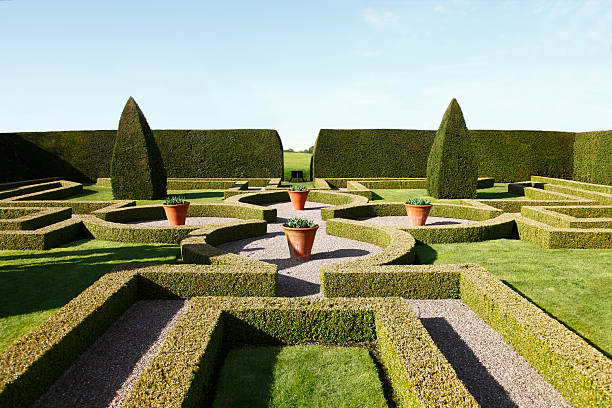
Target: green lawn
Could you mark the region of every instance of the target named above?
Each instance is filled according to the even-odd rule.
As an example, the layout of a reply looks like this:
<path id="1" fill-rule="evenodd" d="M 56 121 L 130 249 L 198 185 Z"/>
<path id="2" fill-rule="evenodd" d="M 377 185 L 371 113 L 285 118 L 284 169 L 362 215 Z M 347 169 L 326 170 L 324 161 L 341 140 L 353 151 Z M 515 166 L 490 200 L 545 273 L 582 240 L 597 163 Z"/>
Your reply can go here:
<path id="1" fill-rule="evenodd" d="M 426 189 L 373 189 L 374 195 L 373 201 L 400 202 L 405 202 L 408 198 L 417 197 L 421 197 L 429 199 L 432 202 L 453 203 L 457 203 L 461 200 L 453 199 L 436 199 L 428 195 Z M 495 183 L 494 187 L 486 189 L 482 189 L 478 190 L 477 199 L 519 199 L 524 197 L 509 194 L 507 191 L 507 183 Z"/>
<path id="2" fill-rule="evenodd" d="M 168 194 L 184 196 L 187 200 L 193 203 L 212 202 L 223 202 L 223 190 L 169 190 Z M 114 199 L 113 196 L 111 187 L 99 186 L 95 184 L 84 186 L 82 194 L 72 196 L 67 198 L 67 200 L 80 201 L 109 201 Z M 137 205 L 156 204 L 160 204 L 164 202 L 164 200 L 137 200 Z"/>
<path id="3" fill-rule="evenodd" d="M 494 240 L 476 243 L 438 244 L 417 246 L 417 256 L 421 263 L 447 264 L 452 263 L 478 263 L 550 314 L 594 344 L 609 355 L 612 355 L 612 250 L 604 249 L 543 249 L 532 244 L 517 240 Z"/>
<path id="4" fill-rule="evenodd" d="M 213 407 L 217 408 L 296 407 L 304 408 L 315 407 L 366 407 L 370 408 L 387 407 L 381 383 L 373 361 L 367 349 L 355 347 L 332 347 L 309 345 L 282 347 L 247 347 L 230 350 L 222 367 L 218 381 Z"/>
<path id="5" fill-rule="evenodd" d="M 287 182 L 291 175 L 291 170 L 302 170 L 305 180 L 310 180 L 310 162 L 312 154 L 308 153 L 300 153 L 284 152 L 284 178 Z"/>
<path id="6" fill-rule="evenodd" d="M 160 263 L 174 263 L 179 253 L 176 245 L 152 244 L 132 244 L 94 240 L 82 240 L 60 247 L 46 251 L 0 250 L 0 351 L 38 325 L 104 274 L 110 271 L 114 264 L 137 262 Z"/>

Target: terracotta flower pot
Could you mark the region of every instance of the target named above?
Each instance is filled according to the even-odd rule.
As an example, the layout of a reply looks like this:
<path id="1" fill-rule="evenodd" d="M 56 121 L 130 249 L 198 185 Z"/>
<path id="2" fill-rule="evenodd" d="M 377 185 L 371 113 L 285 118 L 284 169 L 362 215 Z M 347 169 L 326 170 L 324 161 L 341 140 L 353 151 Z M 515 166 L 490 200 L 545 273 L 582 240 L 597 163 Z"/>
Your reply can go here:
<path id="1" fill-rule="evenodd" d="M 163 207 L 170 225 L 172 226 L 185 225 L 185 222 L 189 205 L 189 203 L 183 203 L 185 204 L 165 205 L 164 203 Z"/>
<path id="2" fill-rule="evenodd" d="M 429 204 L 430 205 L 413 205 L 405 204 L 405 205 L 410 222 L 411 226 L 424 226 L 428 217 L 430 211 L 433 205 Z"/>
<path id="3" fill-rule="evenodd" d="M 319 227 L 318 225 L 311 228 L 290 228 L 283 225 L 282 227 L 287 239 L 291 259 L 299 259 L 303 261 L 307 261 L 310 259 L 312 247 L 313 245 L 316 233 Z"/>
<path id="4" fill-rule="evenodd" d="M 295 210 L 303 210 L 306 202 L 309 191 L 310 190 L 306 190 L 304 191 L 289 191 L 289 194 L 292 205 Z"/>

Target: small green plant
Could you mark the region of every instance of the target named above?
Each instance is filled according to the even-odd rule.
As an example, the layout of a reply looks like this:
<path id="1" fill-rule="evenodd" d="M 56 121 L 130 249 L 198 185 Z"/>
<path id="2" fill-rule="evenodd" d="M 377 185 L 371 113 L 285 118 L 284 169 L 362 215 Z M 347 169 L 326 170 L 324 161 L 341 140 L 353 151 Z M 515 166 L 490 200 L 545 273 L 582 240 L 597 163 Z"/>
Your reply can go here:
<path id="1" fill-rule="evenodd" d="M 290 187 L 290 191 L 306 191 L 309 189 L 305 186 L 301 185 L 294 185 Z"/>
<path id="2" fill-rule="evenodd" d="M 287 222 L 283 224 L 285 227 L 292 228 L 313 228 L 317 226 L 318 225 L 311 220 L 310 220 L 302 218 L 292 218 L 287 221 Z"/>
<path id="3" fill-rule="evenodd" d="M 183 196 L 177 195 L 170 195 L 165 198 L 165 205 L 171 205 L 186 204 L 188 203 Z"/>
<path id="4" fill-rule="evenodd" d="M 432 203 L 428 200 L 423 198 L 418 197 L 414 197 L 409 199 L 406 201 L 406 204 L 411 205 L 429 205 Z"/>

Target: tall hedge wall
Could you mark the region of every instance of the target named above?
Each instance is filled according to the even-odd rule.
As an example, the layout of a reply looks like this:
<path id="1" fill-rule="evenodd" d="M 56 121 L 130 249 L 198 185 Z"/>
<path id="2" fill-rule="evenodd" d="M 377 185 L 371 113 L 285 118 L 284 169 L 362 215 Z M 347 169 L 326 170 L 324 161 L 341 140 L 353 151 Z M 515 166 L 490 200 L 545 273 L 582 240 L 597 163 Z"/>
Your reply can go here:
<path id="1" fill-rule="evenodd" d="M 282 144 L 277 131 L 265 129 L 229 129 L 225 130 L 153 130 L 153 134 L 160 149 L 168 177 L 177 177 L 278 178 L 283 176 L 283 161 Z M 70 180 L 86 182 L 91 181 L 95 182 L 98 177 L 110 177 L 110 166 L 113 148 L 115 142 L 116 130 L 88 130 L 81 131 L 26 132 L 20 133 L 0 133 L 0 182 L 23 180 L 55 176 Z"/>
<path id="2" fill-rule="evenodd" d="M 435 134 L 435 130 L 409 130 L 369 129 L 343 130 L 321 129 L 315 145 L 312 171 L 314 177 L 392 177 L 396 178 L 425 177 L 427 160 Z M 571 178 L 573 173 L 574 143 L 574 133 L 569 132 L 508 130 L 469 130 L 478 163 L 478 175 L 483 176 L 494 177 L 496 182 L 506 182 L 526 180 L 532 175 L 546 175 L 550 177 Z M 604 159 L 603 154 L 601 158 L 595 158 L 596 163 Z"/>
<path id="3" fill-rule="evenodd" d="M 583 132 L 575 134 L 574 155 L 574 179 L 580 181 L 592 183 L 612 185 L 612 130 L 607 131 Z"/>

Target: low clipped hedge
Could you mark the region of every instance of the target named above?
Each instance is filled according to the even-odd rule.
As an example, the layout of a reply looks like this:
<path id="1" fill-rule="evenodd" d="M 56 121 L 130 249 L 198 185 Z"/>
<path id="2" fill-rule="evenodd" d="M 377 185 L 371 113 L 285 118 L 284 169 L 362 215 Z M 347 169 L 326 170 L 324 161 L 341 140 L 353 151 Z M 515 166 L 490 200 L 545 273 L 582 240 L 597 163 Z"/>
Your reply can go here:
<path id="1" fill-rule="evenodd" d="M 33 200 L 31 201 L 0 201 L 0 205 L 6 207 L 12 207 L 16 208 L 23 207 L 35 207 L 50 208 L 67 207 L 72 209 L 73 214 L 90 214 L 103 209 L 107 209 L 120 208 L 130 206 L 135 206 L 137 202 L 128 200 L 122 201 L 84 201 L 62 200 Z"/>
<path id="2" fill-rule="evenodd" d="M 573 187 L 557 185 L 553 184 L 544 184 L 544 190 L 571 195 L 577 197 L 593 200 L 599 203 L 604 204 L 612 204 L 612 194 L 587 190 L 584 190 Z"/>
<path id="3" fill-rule="evenodd" d="M 271 264 L 220 250 L 216 246 L 226 242 L 265 235 L 267 230 L 267 223 L 264 221 L 248 220 L 237 223 L 221 225 L 215 228 L 210 228 L 197 230 L 189 234 L 181 243 L 181 254 L 184 263 L 222 265 L 234 265 L 249 268 L 268 269 L 273 268 L 276 272 L 276 266 Z"/>
<path id="4" fill-rule="evenodd" d="M 612 130 L 607 131 L 583 132 L 575 134 L 573 161 L 573 178 L 583 182 L 604 184 L 612 186 Z M 542 173 L 533 173 L 537 175 Z"/>
<path id="5" fill-rule="evenodd" d="M 37 400 L 86 349 L 123 313 L 130 307 L 137 297 L 138 288 L 136 276 L 131 272 L 106 274 L 31 332 L 18 340 L 0 354 L 0 407 L 28 407 Z"/>
<path id="6" fill-rule="evenodd" d="M 161 153 L 168 177 L 177 178 L 232 178 L 233 180 L 249 178 L 283 178 L 283 161 L 282 144 L 277 131 L 266 129 L 228 129 L 226 130 L 153 130 L 153 135 Z M 0 154 L 0 182 L 41 178 L 51 175 L 82 182 L 93 182 L 98 178 L 109 177 L 112 152 L 115 142 L 116 130 L 92 130 L 90 131 L 64 131 L 42 132 L 0 133 L 0 145 L 5 147 Z"/>
<path id="7" fill-rule="evenodd" d="M 361 186 L 360 189 L 426 189 L 427 185 L 427 178 L 406 178 L 402 179 L 384 178 L 319 178 L 315 180 L 315 188 L 320 189 L 345 188 L 349 189 L 349 182 L 356 182 Z M 493 178 L 487 177 L 478 177 L 477 189 L 484 189 L 493 187 L 495 182 Z"/>
<path id="8" fill-rule="evenodd" d="M 235 178 L 167 178 L 167 186 L 168 190 L 182 190 L 217 189 L 224 190 L 232 187 L 237 179 Z M 246 181 L 250 187 L 264 187 L 280 183 L 280 178 L 241 178 L 240 180 Z M 98 178 L 96 182 L 97 186 L 107 187 L 111 187 L 110 178 Z"/>
<path id="9" fill-rule="evenodd" d="M 257 344 L 295 344 L 305 342 L 331 342 L 338 343 L 371 341 L 378 338 L 381 358 L 392 381 L 395 395 L 401 406 L 439 406 L 447 404 L 457 407 L 474 407 L 478 406 L 418 319 L 405 303 L 395 299 L 381 300 L 342 300 L 270 298 L 195 298 L 191 302 L 153 360 L 137 382 L 124 404 L 129 407 L 196 407 L 211 401 L 213 396 L 213 379 L 224 349 L 224 344 L 238 343 Z"/>
<path id="10" fill-rule="evenodd" d="M 20 195 L 12 195 L 4 199 L 7 201 L 21 201 L 44 200 L 57 200 L 78 194 L 83 193 L 83 186 L 79 183 L 62 180 L 58 182 L 47 183 L 20 188 L 19 191 L 13 190 L 16 193 L 23 193 Z"/>
<path id="11" fill-rule="evenodd" d="M 35 184 L 50 183 L 48 182 L 58 181 L 61 179 L 58 177 L 46 177 L 46 178 L 30 180 L 16 181 L 4 183 L 0 183 L 0 191 L 12 190 L 20 187 L 27 186 Z"/>
<path id="12" fill-rule="evenodd" d="M 32 230 L 0 230 L 0 249 L 15 250 L 47 250 L 73 241 L 81 238 L 85 236 L 83 225 L 80 219 L 66 219 L 66 220 L 58 222 Z"/>
<path id="13" fill-rule="evenodd" d="M 70 218 L 72 212 L 70 208 L 60 208 L 56 209 L 50 208 L 23 207 L 19 208 L 9 207 L 0 208 L 0 230 L 35 230 Z M 16 213 L 12 217 L 8 218 L 6 214 Z"/>
<path id="14" fill-rule="evenodd" d="M 609 407 L 612 403 L 612 361 L 567 328 L 492 275 L 480 266 L 474 265 L 466 268 L 461 274 L 460 283 L 461 299 L 489 325 L 495 330 L 569 402 L 576 407 Z"/>
<path id="15" fill-rule="evenodd" d="M 521 213 L 524 217 L 559 228 L 573 228 L 586 229 L 597 228 L 612 229 L 612 206 L 579 206 L 557 207 L 550 206 L 544 207 L 532 207 L 526 206 L 521 209 Z"/>
<path id="16" fill-rule="evenodd" d="M 191 232 L 202 228 L 202 226 L 170 226 L 166 227 L 162 226 L 144 226 L 105 221 L 93 215 L 86 215 L 81 218 L 85 228 L 91 237 L 102 240 L 111 241 L 133 243 L 162 243 L 177 244 Z"/>
<path id="17" fill-rule="evenodd" d="M 560 228 L 551 226 L 545 223 L 522 216 L 516 218 L 517 227 L 519 238 L 524 241 L 529 242 L 544 248 L 612 248 L 612 228 L 596 228 L 592 229 L 584 228 Z M 526 212 L 526 215 L 535 216 L 530 212 Z"/>
<path id="18" fill-rule="evenodd" d="M 531 182 L 543 184 L 551 184 L 570 187 L 582 190 L 586 190 L 604 193 L 607 194 L 612 194 L 612 185 L 606 185 L 589 183 L 572 180 L 570 180 L 555 178 L 539 176 L 531 176 Z"/>
<path id="19" fill-rule="evenodd" d="M 12 197 L 16 197 L 38 192 L 58 188 L 63 186 L 59 180 L 54 180 L 56 181 L 37 183 L 33 184 L 19 185 L 17 187 L 4 190 L 0 191 L 0 200 L 10 199 Z"/>
<path id="20" fill-rule="evenodd" d="M 139 298 L 144 299 L 188 299 L 198 296 L 264 296 L 272 297 L 276 295 L 277 272 L 276 265 L 267 264 L 262 266 L 248 266 L 243 264 L 227 265 L 206 265 L 184 264 L 182 265 L 158 265 L 139 268 L 134 271 L 138 273 L 139 283 Z"/>
<path id="21" fill-rule="evenodd" d="M 484 205 L 486 205 L 502 211 L 506 213 L 520 213 L 523 206 L 565 206 L 586 205 L 595 204 L 592 200 L 548 200 L 536 200 L 518 199 L 514 200 L 492 199 L 480 199 L 477 201 Z M 466 202 L 471 200 L 463 200 Z"/>

